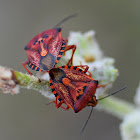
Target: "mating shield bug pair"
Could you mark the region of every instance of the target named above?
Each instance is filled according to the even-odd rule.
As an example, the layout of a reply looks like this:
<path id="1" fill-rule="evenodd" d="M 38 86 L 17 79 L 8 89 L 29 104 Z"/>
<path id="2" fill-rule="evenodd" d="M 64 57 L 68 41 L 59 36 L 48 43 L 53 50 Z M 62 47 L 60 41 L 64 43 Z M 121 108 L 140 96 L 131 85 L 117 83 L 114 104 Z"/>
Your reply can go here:
<path id="1" fill-rule="evenodd" d="M 23 65 L 27 72 L 31 75 L 33 74 L 26 68 L 26 64 L 27 65 L 32 69 L 38 71 L 49 71 L 50 79 L 50 87 L 52 91 L 56 98 L 56 99 L 57 100 L 50 103 L 55 103 L 56 108 L 60 107 L 66 110 L 70 108 L 76 113 L 80 111 L 87 106 L 91 106 L 92 108 L 97 105 L 98 101 L 102 99 L 96 99 L 95 93 L 97 88 L 101 87 L 103 85 L 98 85 L 98 81 L 93 79 L 90 74 L 91 73 L 87 74 L 88 70 L 89 67 L 87 65 L 73 66 L 72 67 L 73 56 L 76 49 L 76 45 L 73 45 L 67 46 L 68 39 L 63 39 L 61 32 L 61 28 L 53 28 L 55 29 L 48 30 L 41 33 L 36 36 L 29 42 L 25 48 L 28 57 L 28 61 L 23 62 Z M 55 68 L 55 64 L 57 64 L 59 60 L 66 51 L 70 50 L 71 48 L 72 50 L 72 55 L 67 65 L 58 67 L 59 68 Z M 122 90 L 127 87 L 125 87 L 111 94 L 112 95 Z M 65 109 L 62 105 L 63 103 L 67 105 Z M 70 18 L 68 16 L 67 18 L 62 21 L 64 21 Z M 83 131 L 87 123 L 86 121 L 84 128 L 83 126 Z M 105 98 L 109 96 L 111 95 L 104 97 Z M 90 113 L 89 118 L 91 114 L 92 113 Z M 71 17 L 74 15 L 70 16 Z M 58 102 L 59 99 L 59 104 Z"/>

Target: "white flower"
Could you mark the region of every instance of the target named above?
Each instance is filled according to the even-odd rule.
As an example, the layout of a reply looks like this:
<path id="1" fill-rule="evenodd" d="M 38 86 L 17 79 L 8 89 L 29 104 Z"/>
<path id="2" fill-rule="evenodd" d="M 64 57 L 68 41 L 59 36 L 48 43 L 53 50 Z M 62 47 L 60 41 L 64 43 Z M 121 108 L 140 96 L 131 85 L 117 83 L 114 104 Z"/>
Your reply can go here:
<path id="1" fill-rule="evenodd" d="M 140 140 L 140 110 L 135 110 L 135 111 L 128 115 L 124 117 L 124 119 L 121 125 L 120 126 L 122 139 L 125 140 Z"/>
<path id="2" fill-rule="evenodd" d="M 102 50 L 101 50 L 99 45 L 96 40 L 95 35 L 95 31 L 92 30 L 88 32 L 83 34 L 80 32 L 70 32 L 69 41 L 69 45 L 75 44 L 77 47 L 76 52 L 75 50 L 73 65 L 88 65 L 89 67 L 89 71 L 91 72 L 93 79 L 95 79 L 99 81 L 99 84 L 106 85 L 105 88 L 99 88 L 96 93 L 96 95 L 100 95 L 104 93 L 108 88 L 111 88 L 112 83 L 115 81 L 118 75 L 118 71 L 115 67 L 114 64 L 115 60 L 113 58 L 109 58 L 104 56 Z M 68 57 L 70 58 L 72 52 L 68 51 L 65 58 Z"/>
<path id="3" fill-rule="evenodd" d="M 140 82 L 139 85 L 136 91 L 136 96 L 135 94 L 134 100 L 135 104 L 140 108 Z"/>

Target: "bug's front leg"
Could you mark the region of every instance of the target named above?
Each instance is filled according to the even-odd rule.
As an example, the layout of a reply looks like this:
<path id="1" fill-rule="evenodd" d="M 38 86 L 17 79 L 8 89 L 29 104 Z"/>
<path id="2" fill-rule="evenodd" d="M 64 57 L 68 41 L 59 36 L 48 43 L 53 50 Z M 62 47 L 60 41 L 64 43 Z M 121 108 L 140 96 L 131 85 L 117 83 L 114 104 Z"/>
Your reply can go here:
<path id="1" fill-rule="evenodd" d="M 97 88 L 103 87 L 103 88 L 107 86 L 109 84 L 105 84 L 103 85 L 98 85 Z"/>
<path id="2" fill-rule="evenodd" d="M 84 70 L 84 73 L 88 73 L 88 74 L 91 78 L 92 74 L 88 71 L 89 67 L 88 65 L 77 65 L 79 66 L 75 66 L 81 68 Z"/>
<path id="3" fill-rule="evenodd" d="M 76 49 L 76 45 L 69 45 L 65 47 L 64 53 L 65 55 L 65 52 L 71 49 L 72 49 L 72 55 L 70 59 L 67 64 L 68 65 L 72 65 L 73 63 L 73 57 Z M 69 42 L 67 41 L 69 40 L 65 39 L 66 42 Z"/>

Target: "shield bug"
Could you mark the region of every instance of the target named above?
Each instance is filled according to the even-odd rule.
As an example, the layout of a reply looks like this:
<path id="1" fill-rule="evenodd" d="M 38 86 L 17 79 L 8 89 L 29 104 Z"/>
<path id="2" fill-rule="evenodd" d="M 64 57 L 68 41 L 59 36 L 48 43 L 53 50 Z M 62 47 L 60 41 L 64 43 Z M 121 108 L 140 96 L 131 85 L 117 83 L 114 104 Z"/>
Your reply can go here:
<path id="1" fill-rule="evenodd" d="M 90 75 L 86 74 L 87 71 L 88 73 L 88 69 L 89 67 L 87 65 L 83 66 L 71 66 L 65 65 L 67 66 L 62 66 L 57 68 L 53 68 L 49 71 L 50 79 L 50 86 L 54 95 L 55 95 L 56 99 L 56 101 L 52 101 L 55 103 L 56 108 L 58 108 L 60 107 L 66 110 L 67 110 L 70 108 L 76 113 L 80 111 L 85 107 L 88 106 L 92 106 L 92 107 L 96 106 L 97 102 L 95 94 L 97 88 L 101 86 L 102 85 L 98 85 L 98 81 L 93 79 Z M 64 103 L 68 106 L 65 108 L 61 106 Z M 79 67 L 86 68 L 83 70 Z M 61 102 L 57 103 L 57 101 L 58 100 Z"/>
<path id="2" fill-rule="evenodd" d="M 71 49 L 72 49 L 72 54 L 70 59 L 68 63 L 68 65 L 72 65 L 73 56 L 76 49 L 76 45 L 71 45 L 67 46 L 68 41 L 67 39 L 63 39 L 61 31 L 61 28 L 56 28 L 48 30 L 47 30 L 35 36 L 27 45 L 24 49 L 26 52 L 28 57 L 28 61 L 23 62 L 22 64 L 26 70 L 31 76 L 33 74 L 27 69 L 26 65 L 28 65 L 32 70 L 41 71 L 48 71 L 56 65 L 54 64 L 57 64 L 59 60 L 65 52 Z M 76 15 L 72 15 L 64 19 L 58 24 L 54 27 L 57 27 L 61 23 Z"/>
<path id="3" fill-rule="evenodd" d="M 70 108 L 76 113 L 77 113 L 87 106 L 91 106 L 92 108 L 89 115 L 87 120 L 81 132 L 81 134 L 84 130 L 92 113 L 94 107 L 97 105 L 98 101 L 102 100 L 123 90 L 127 87 L 126 86 L 121 89 L 110 94 L 102 98 L 98 99 L 96 99 L 95 93 L 97 88 L 102 87 L 100 86 L 104 87 L 107 85 L 98 85 L 98 80 L 94 80 L 93 77 L 92 79 L 90 74 L 91 73 L 87 74 L 88 70 L 89 67 L 87 65 L 75 66 L 70 66 L 67 65 L 56 68 L 52 68 L 49 72 L 50 78 L 50 87 L 52 90 L 52 91 L 56 98 L 56 100 L 49 103 L 55 103 L 55 107 L 58 108 L 60 107 L 64 109 L 64 110 L 68 110 Z M 67 105 L 66 109 L 62 106 L 61 106 L 63 103 Z M 58 102 L 59 99 L 59 104 Z"/>

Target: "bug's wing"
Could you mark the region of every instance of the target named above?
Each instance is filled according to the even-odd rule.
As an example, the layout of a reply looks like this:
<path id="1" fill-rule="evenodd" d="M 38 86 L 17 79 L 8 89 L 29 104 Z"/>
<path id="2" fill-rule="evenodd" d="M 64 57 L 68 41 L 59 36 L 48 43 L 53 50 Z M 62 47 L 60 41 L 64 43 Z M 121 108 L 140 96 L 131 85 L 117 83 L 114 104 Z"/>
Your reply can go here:
<path id="1" fill-rule="evenodd" d="M 53 37 L 53 38 L 48 45 L 48 52 L 53 55 L 57 58 L 58 54 L 59 54 L 62 44 L 63 40 L 61 32 L 61 28 L 57 28 L 59 29 L 55 29 L 57 30 Z"/>
<path id="2" fill-rule="evenodd" d="M 94 102 L 93 99 L 94 95 L 96 91 L 98 83 L 98 81 L 94 80 L 90 82 L 89 83 L 85 89 L 82 96 L 80 96 L 80 97 L 74 104 L 74 110 L 76 114 L 78 112 L 88 105 L 95 106 L 97 103 L 96 99 Z M 91 102 L 93 104 L 88 104 Z"/>
<path id="3" fill-rule="evenodd" d="M 33 45 L 37 44 L 35 43 L 38 42 L 38 39 L 42 38 L 45 43 L 45 44 L 49 44 L 48 43 L 47 39 L 51 36 L 55 36 L 57 34 L 58 30 L 59 29 L 49 29 L 51 30 L 47 30 L 40 33 L 34 37 L 33 36 L 32 41 L 31 39 L 25 48 L 25 50 L 30 50 L 28 49 L 33 50 L 34 50 L 38 51 L 39 49 L 38 45 L 39 46 L 38 44 L 36 47 Z"/>
<path id="4" fill-rule="evenodd" d="M 57 29 L 57 31 L 53 37 L 48 44 L 48 42 L 44 42 L 47 43 L 43 45 L 48 47 L 46 47 L 48 51 L 48 52 L 46 56 L 41 57 L 40 62 L 40 68 L 46 71 L 47 71 L 54 67 L 55 63 L 58 62 L 59 58 L 60 60 L 59 53 L 60 55 L 60 51 L 62 48 L 63 40 L 62 36 L 61 31 L 60 29 Z M 64 46 L 63 49 L 65 48 Z"/>
<path id="5" fill-rule="evenodd" d="M 63 101 L 66 105 L 73 109 L 74 103 L 69 91 L 69 89 L 61 83 L 53 83 L 54 88 L 56 92 L 56 95 L 55 95 L 58 99 Z"/>
<path id="6" fill-rule="evenodd" d="M 90 82 L 90 81 L 95 79 L 92 78 L 88 75 L 82 71 L 78 68 L 74 66 L 75 67 L 71 66 L 69 67 L 71 68 L 65 68 L 67 67 L 62 68 L 65 73 L 66 73 L 66 77 L 73 81 L 78 82 Z"/>
<path id="7" fill-rule="evenodd" d="M 69 91 L 71 96 L 74 101 L 75 102 L 81 98 L 81 96 L 83 96 L 85 90 L 88 85 L 88 83 L 82 82 L 71 82 L 72 85 L 70 86 L 68 86 Z"/>
<path id="8" fill-rule="evenodd" d="M 38 67 L 39 67 L 40 60 L 40 56 L 38 52 L 29 50 L 27 51 L 25 52 L 27 52 L 28 60 L 34 65 Z"/>

